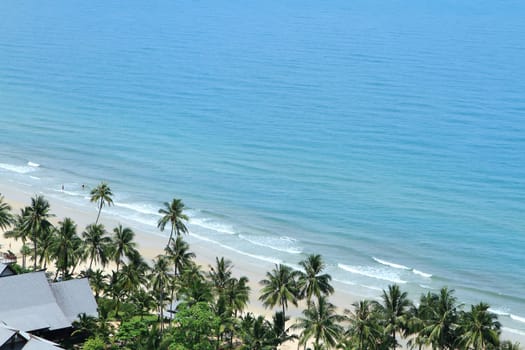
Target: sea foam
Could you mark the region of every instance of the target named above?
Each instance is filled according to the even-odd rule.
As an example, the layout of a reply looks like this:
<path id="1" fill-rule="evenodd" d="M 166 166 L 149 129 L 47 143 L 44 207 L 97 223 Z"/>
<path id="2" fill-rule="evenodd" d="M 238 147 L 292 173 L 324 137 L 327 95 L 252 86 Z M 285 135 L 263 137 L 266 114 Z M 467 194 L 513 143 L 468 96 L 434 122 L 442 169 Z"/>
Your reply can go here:
<path id="1" fill-rule="evenodd" d="M 401 284 L 407 283 L 407 281 L 403 280 L 396 274 L 385 270 L 367 266 L 351 266 L 343 264 L 338 263 L 338 267 L 348 272 L 380 280 Z"/>
<path id="2" fill-rule="evenodd" d="M 399 264 L 394 263 L 379 259 L 375 257 L 372 257 L 374 261 L 375 261 L 383 265 L 398 269 L 406 270 L 410 270 L 410 268 L 406 266 Z"/>
<path id="3" fill-rule="evenodd" d="M 35 171 L 34 167 L 27 166 L 23 166 L 10 164 L 4 163 L 0 163 L 0 168 L 10 171 L 18 173 L 23 174 L 29 173 Z"/>

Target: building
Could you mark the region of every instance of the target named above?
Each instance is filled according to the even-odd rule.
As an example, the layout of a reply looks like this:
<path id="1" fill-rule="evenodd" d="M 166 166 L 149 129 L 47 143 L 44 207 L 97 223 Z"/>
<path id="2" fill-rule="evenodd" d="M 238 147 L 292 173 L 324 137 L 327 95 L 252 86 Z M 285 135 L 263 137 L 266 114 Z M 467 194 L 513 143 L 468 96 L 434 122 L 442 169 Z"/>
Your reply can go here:
<path id="1" fill-rule="evenodd" d="M 0 350 L 57 350 L 62 349 L 57 344 L 44 339 L 16 329 L 7 326 L 7 325 L 0 323 Z"/>
<path id="2" fill-rule="evenodd" d="M 11 275 L 0 278 L 0 321 L 20 331 L 42 336 L 49 339 L 59 339 L 70 334 L 73 321 L 77 320 L 79 314 L 84 313 L 90 316 L 98 317 L 97 306 L 87 278 L 50 283 L 47 278 L 44 271 L 40 271 L 16 275 Z"/>

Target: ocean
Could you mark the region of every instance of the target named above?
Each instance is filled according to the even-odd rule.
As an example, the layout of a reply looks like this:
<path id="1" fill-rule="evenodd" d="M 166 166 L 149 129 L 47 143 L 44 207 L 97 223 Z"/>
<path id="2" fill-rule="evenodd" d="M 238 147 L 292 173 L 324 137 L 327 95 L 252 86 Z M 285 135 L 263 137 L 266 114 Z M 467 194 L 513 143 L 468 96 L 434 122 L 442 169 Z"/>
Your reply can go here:
<path id="1" fill-rule="evenodd" d="M 103 211 L 147 232 L 156 232 L 157 210 L 173 197 L 182 198 L 189 210 L 191 238 L 267 263 L 284 263 L 294 266 L 309 253 L 322 254 L 338 287 L 364 297 L 377 297 L 389 284 L 398 283 L 414 297 L 448 285 L 464 303 L 489 302 L 508 330 L 525 336 L 525 20 L 525 5 L 518 1 L 424 1 L 414 0 L 256 1 L 162 0 L 156 1 L 2 0 L 0 4 L 0 180 L 31 194 L 39 192 L 97 212 L 87 198 L 88 190 L 104 179 L 115 193 L 115 206 Z"/>

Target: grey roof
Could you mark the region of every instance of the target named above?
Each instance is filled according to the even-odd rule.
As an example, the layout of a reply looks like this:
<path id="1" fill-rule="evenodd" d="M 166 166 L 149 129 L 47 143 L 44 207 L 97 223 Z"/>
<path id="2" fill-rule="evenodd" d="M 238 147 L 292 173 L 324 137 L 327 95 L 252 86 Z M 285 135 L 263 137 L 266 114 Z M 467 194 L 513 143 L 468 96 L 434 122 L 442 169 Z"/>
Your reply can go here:
<path id="1" fill-rule="evenodd" d="M 39 271 L 0 278 L 0 320 L 11 326 L 24 331 L 32 331 L 44 329 L 54 330 L 70 327 L 73 320 L 77 318 L 77 314 L 83 312 L 93 315 L 93 307 L 94 299 L 88 284 L 84 281 L 67 283 L 65 282 L 57 283 L 58 286 L 54 287 L 48 282 L 44 271 Z M 97 316 L 95 303 L 94 316 Z"/>
<path id="2" fill-rule="evenodd" d="M 51 284 L 51 288 L 55 296 L 57 302 L 63 312 L 68 319 L 70 323 L 78 319 L 78 314 L 85 313 L 90 316 L 98 317 L 97 306 L 95 299 L 89 285 L 87 277 L 82 279 L 74 279 Z"/>
<path id="3" fill-rule="evenodd" d="M 53 350 L 62 349 L 55 343 L 47 340 L 27 333 L 0 323 L 0 348 L 8 341 L 12 338 L 16 336 L 17 349 L 26 350 Z"/>
<path id="4" fill-rule="evenodd" d="M 0 324 L 0 347 L 4 344 L 15 335 L 15 331 L 14 333 L 11 329 L 9 329 Z"/>
<path id="5" fill-rule="evenodd" d="M 11 267 L 8 264 L 0 263 L 0 277 L 10 276 L 15 274 L 15 273 Z"/>

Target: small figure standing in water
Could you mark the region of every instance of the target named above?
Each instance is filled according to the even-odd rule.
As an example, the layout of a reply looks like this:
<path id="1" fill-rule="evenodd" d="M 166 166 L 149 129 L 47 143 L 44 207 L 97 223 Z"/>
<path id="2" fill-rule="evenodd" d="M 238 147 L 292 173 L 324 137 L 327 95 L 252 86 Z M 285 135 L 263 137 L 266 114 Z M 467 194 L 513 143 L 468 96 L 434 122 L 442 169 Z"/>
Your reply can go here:
<path id="1" fill-rule="evenodd" d="M 64 191 L 64 185 L 62 185 L 62 191 Z"/>
<path id="2" fill-rule="evenodd" d="M 82 190 L 86 189 L 85 188 L 85 185 L 83 183 L 82 185 Z"/>

